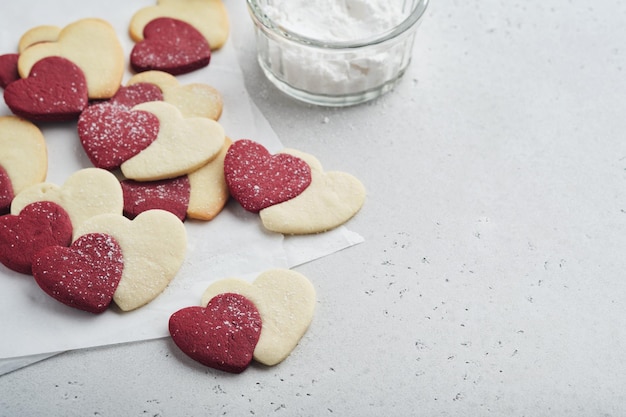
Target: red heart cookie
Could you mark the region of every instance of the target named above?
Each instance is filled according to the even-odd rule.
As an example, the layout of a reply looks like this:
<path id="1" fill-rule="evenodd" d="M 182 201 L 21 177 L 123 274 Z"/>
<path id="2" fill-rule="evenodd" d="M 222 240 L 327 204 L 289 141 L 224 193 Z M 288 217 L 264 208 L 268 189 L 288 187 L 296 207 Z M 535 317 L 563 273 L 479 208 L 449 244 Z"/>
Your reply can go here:
<path id="1" fill-rule="evenodd" d="M 10 179 L 5 169 L 0 165 L 0 215 L 6 214 L 10 212 L 10 206 L 14 196 L 13 187 Z"/>
<path id="2" fill-rule="evenodd" d="M 0 165 L 4 171 L 7 178 L 0 180 L 5 185 L 0 185 L 1 193 L 6 193 L 7 181 L 10 182 L 14 198 L 26 189 L 45 180 L 48 170 L 48 153 L 46 141 L 41 130 L 34 123 L 12 115 L 10 116 L 0 116 Z M 8 208 L 5 202 L 0 204 L 0 215 L 2 210 Z M 18 211 L 12 214 L 19 214 L 19 209 Z"/>
<path id="3" fill-rule="evenodd" d="M 130 180 L 126 180 L 121 182 L 124 201 L 124 215 L 132 219 L 142 212 L 152 209 L 160 209 L 168 211 L 177 216 L 181 221 L 185 220 L 190 198 L 190 182 L 188 176 L 182 176 L 173 179 L 145 182 L 141 182 Z"/>
<path id="4" fill-rule="evenodd" d="M 130 58 L 131 66 L 137 72 L 152 70 L 159 70 L 175 75 L 187 73 L 206 66 L 210 63 L 211 52 L 208 42 L 202 34 L 191 25 L 180 20 L 169 18 L 156 18 L 144 27 L 144 40 L 134 45 Z"/>
<path id="5" fill-rule="evenodd" d="M 57 300 L 71 307 L 96 314 L 104 312 L 108 307 L 121 278 L 124 264 L 121 248 L 114 238 L 105 234 L 94 233 L 84 235 L 78 238 L 70 247 L 54 246 L 47 247 L 36 254 L 33 262 L 32 269 L 34 278 L 43 291 Z"/>
<path id="6" fill-rule="evenodd" d="M 127 87 L 121 87 L 113 98 L 106 102 L 90 106 L 81 113 L 78 122 L 78 133 L 82 146 L 90 160 L 96 167 L 109 170 L 116 169 L 124 162 L 148 147 L 157 137 L 159 129 L 159 119 L 149 112 L 141 111 L 132 111 L 132 107 L 141 103 L 153 101 L 161 101 L 163 97 L 161 91 L 157 86 L 145 82 Z"/>
<path id="7" fill-rule="evenodd" d="M 311 182 L 311 170 L 307 163 L 296 156 L 285 154 L 271 155 L 265 147 L 251 140 L 243 139 L 234 142 L 227 152 L 224 162 L 225 179 L 231 194 L 247 211 L 257 212 L 265 208 L 288 200 L 295 197 L 304 191 Z"/>
<path id="8" fill-rule="evenodd" d="M 73 229 L 68 213 L 57 204 L 46 201 L 39 201 L 28 205 L 17 215 L 5 215 L 0 217 L 0 263 L 15 271 L 26 274 L 32 274 L 31 266 L 35 254 L 46 247 L 55 245 L 62 246 L 69 246 L 71 242 Z"/>
<path id="9" fill-rule="evenodd" d="M 133 107 L 139 104 L 152 101 L 160 101 L 164 100 L 162 91 L 160 87 L 151 83 L 143 82 L 141 83 L 137 83 L 126 87 L 122 86 L 111 99 L 100 104 L 106 104 L 122 106 L 130 110 Z"/>
<path id="10" fill-rule="evenodd" d="M 4 91 L 4 97 L 7 105 L 13 113 L 28 120 L 46 122 L 67 121 L 76 119 L 88 104 L 87 83 L 82 70 L 72 62 L 62 57 L 52 56 L 38 61 L 32 68 L 27 78 L 20 79 L 9 84 Z"/>
<path id="11" fill-rule="evenodd" d="M 0 87 L 5 88 L 11 83 L 19 79 L 20 78 L 18 70 L 17 63 L 19 58 L 19 54 L 5 54 L 0 56 Z"/>
<path id="12" fill-rule="evenodd" d="M 210 300 L 206 308 L 198 307 L 190 307 L 179 310 L 170 317 L 169 324 L 169 331 L 173 340 L 180 350 L 193 359 L 209 367 L 231 373 L 241 373 L 247 368 L 252 359 L 253 353 L 261 333 L 262 322 L 258 311 L 252 302 L 243 296 L 232 293 L 224 293 L 216 296 Z"/>

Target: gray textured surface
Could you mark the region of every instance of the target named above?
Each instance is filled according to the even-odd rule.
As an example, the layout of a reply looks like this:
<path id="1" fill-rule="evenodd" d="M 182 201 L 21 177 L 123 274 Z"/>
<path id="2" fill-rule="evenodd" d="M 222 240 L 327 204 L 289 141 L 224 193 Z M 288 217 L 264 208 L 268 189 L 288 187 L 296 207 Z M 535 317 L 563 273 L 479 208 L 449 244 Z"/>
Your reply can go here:
<path id="1" fill-rule="evenodd" d="M 327 169 L 350 171 L 364 182 L 369 192 L 367 204 L 348 227 L 366 237 L 365 243 L 298 268 L 315 283 L 319 299 L 313 324 L 293 354 L 276 368 L 254 366 L 240 375 L 228 375 L 201 367 L 180 354 L 169 339 L 67 353 L 0 377 L 0 416 L 58 415 L 63 416 L 195 416 L 199 415 L 370 416 L 390 415 L 617 416 L 625 414 L 626 351 L 625 274 L 626 212 L 625 70 L 626 6 L 618 1 L 581 2 L 560 0 L 515 2 L 434 0 L 419 31 L 412 66 L 396 90 L 370 104 L 344 109 L 323 109 L 297 103 L 277 92 L 263 77 L 254 60 L 254 48 L 243 1 L 227 0 L 248 90 L 285 145 L 317 155 Z"/>

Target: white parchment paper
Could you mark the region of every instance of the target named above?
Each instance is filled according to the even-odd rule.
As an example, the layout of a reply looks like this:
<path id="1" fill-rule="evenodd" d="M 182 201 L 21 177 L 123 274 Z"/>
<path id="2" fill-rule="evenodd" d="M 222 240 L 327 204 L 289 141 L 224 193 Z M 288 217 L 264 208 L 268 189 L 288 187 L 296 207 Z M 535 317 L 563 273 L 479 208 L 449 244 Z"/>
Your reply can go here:
<path id="1" fill-rule="evenodd" d="M 168 317 L 179 308 L 199 304 L 202 293 L 200 289 L 223 277 L 252 277 L 266 269 L 276 267 L 293 267 L 362 242 L 360 235 L 343 228 L 315 236 L 287 237 L 264 230 L 257 215 L 246 212 L 232 200 L 223 212 L 211 222 L 187 221 L 188 251 L 183 267 L 164 293 L 148 305 L 132 312 L 122 312 L 114 306 L 100 316 L 72 309 L 47 296 L 30 276 L 14 273 L 0 264 L 0 375 L 63 351 L 166 337 Z M 24 0 L 18 5 L 11 5 L 0 17 L 0 54 L 16 52 L 18 38 L 29 28 L 44 24 L 63 26 L 84 17 L 102 17 L 115 27 L 128 56 L 133 45 L 127 34 L 128 23 L 134 11 L 154 3 L 149 1 L 126 2 L 114 0 L 97 5 L 76 0 L 51 3 L 46 1 Z M 209 67 L 177 77 L 182 84 L 201 82 L 214 86 L 223 94 L 224 110 L 220 122 L 231 139 L 249 138 L 263 143 L 272 153 L 282 149 L 283 145 L 247 94 L 232 42 L 227 42 L 226 46 L 213 54 Z M 78 140 L 75 123 L 40 125 L 46 139 L 49 155 L 48 181 L 61 185 L 76 170 L 91 166 Z M 12 114 L 2 101 L 0 105 L 0 115 Z"/>

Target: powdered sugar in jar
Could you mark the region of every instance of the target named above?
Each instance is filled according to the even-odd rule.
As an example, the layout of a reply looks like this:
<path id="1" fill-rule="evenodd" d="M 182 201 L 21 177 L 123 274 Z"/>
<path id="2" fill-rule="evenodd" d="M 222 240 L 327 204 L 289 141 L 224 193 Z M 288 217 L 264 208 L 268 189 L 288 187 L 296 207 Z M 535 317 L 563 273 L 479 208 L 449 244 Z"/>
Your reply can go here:
<path id="1" fill-rule="evenodd" d="M 341 106 L 357 104 L 374 98 L 390 90 L 404 73 L 410 61 L 416 30 L 426 9 L 428 0 L 247 0 L 249 10 L 256 27 L 256 33 L 258 60 L 267 77 L 279 88 L 290 95 L 306 102 L 330 106 Z"/>

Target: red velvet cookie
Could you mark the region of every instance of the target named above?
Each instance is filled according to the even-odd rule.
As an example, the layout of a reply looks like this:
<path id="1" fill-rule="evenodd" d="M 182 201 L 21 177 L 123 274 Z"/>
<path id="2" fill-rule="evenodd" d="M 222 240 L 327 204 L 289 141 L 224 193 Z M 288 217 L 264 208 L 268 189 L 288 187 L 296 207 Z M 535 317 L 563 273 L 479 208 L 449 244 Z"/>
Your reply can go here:
<path id="1" fill-rule="evenodd" d="M 311 169 L 305 161 L 293 155 L 283 154 L 271 155 L 267 149 L 260 144 L 248 139 L 243 139 L 234 142 L 227 152 L 224 162 L 225 179 L 231 194 L 247 211 L 256 212 L 267 207 L 292 199 L 304 191 L 311 182 Z"/>
<path id="2" fill-rule="evenodd" d="M 185 220 L 189 204 L 191 188 L 189 179 L 186 175 L 172 179 L 147 182 L 141 182 L 130 180 L 126 180 L 121 182 L 124 201 L 124 215 L 132 219 L 142 212 L 152 209 L 160 209 L 168 211 L 177 216 L 181 221 Z"/>
<path id="3" fill-rule="evenodd" d="M 159 129 L 159 119 L 147 111 L 131 111 L 135 105 L 152 101 L 160 101 L 164 98 L 160 90 L 156 85 L 145 83 L 140 83 L 126 87 L 121 87 L 113 98 L 108 101 L 90 106 L 81 113 L 78 122 L 78 133 L 82 146 L 90 160 L 96 167 L 109 170 L 116 169 L 124 162 L 148 147 L 157 137 Z"/>
<path id="4" fill-rule="evenodd" d="M 183 21 L 171 18 L 162 17 L 153 20 L 145 26 L 143 34 L 145 39 L 134 46 L 130 56 L 131 67 L 137 72 L 152 70 L 159 70 L 175 75 L 187 73 L 206 66 L 210 63 L 211 50 L 207 41 L 203 35 L 191 25 Z"/>
<path id="5" fill-rule="evenodd" d="M 19 58 L 19 54 L 8 54 L 0 55 L 0 88 L 5 88 L 11 83 L 19 79 L 20 78 L 17 65 L 17 62 Z"/>
<path id="6" fill-rule="evenodd" d="M 81 236 L 69 247 L 59 246 L 50 246 L 40 251 L 35 255 L 32 267 L 32 272 L 35 280 L 44 292 L 62 303 L 71 307 L 96 314 L 104 312 L 110 304 L 123 272 L 124 261 L 120 246 L 112 236 L 100 233 L 94 233 Z"/>
<path id="7" fill-rule="evenodd" d="M 133 107 L 139 104 L 152 101 L 160 101 L 164 100 L 162 91 L 160 87 L 154 84 L 145 82 L 141 82 L 128 86 L 122 86 L 111 99 L 100 104 L 106 104 L 124 107 L 130 110 Z"/>
<path id="8" fill-rule="evenodd" d="M 0 215 L 6 214 L 10 212 L 10 206 L 12 201 L 14 197 L 14 193 L 12 184 L 10 179 L 5 169 L 0 165 Z"/>
<path id="9" fill-rule="evenodd" d="M 32 68 L 27 78 L 20 79 L 9 84 L 4 91 L 4 98 L 7 105 L 11 110 L 16 115 L 32 121 L 48 122 L 67 121 L 76 119 L 88 104 L 87 83 L 82 70 L 72 62 L 62 57 L 52 56 L 38 61 Z"/>
<path id="10" fill-rule="evenodd" d="M 5 215 L 0 217 L 0 263 L 15 271 L 26 274 L 32 274 L 31 267 L 35 254 L 46 247 L 55 245 L 62 246 L 69 246 L 71 242 L 73 229 L 69 216 L 66 211 L 57 204 L 46 201 L 39 201 L 28 205 L 17 215 Z"/>
<path id="11" fill-rule="evenodd" d="M 200 307 L 188 307 L 175 312 L 169 319 L 169 331 L 173 340 L 180 350 L 193 359 L 209 367 L 231 373 L 241 373 L 248 367 L 252 359 L 254 350 L 260 336 L 262 324 L 259 312 L 252 302 L 243 296 L 232 293 L 224 293 L 216 296 L 210 300 L 206 308 Z"/>

